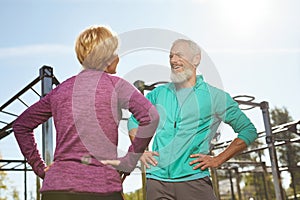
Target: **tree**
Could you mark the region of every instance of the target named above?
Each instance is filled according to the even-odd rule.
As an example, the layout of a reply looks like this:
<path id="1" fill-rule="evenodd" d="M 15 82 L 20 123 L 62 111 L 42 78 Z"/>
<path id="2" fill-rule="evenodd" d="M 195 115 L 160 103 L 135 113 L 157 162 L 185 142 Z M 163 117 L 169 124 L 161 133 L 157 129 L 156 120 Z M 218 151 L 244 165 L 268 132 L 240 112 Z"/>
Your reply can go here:
<path id="1" fill-rule="evenodd" d="M 19 193 L 16 188 L 13 188 L 12 195 L 13 199 L 16 200 L 20 200 Z"/>
<path id="2" fill-rule="evenodd" d="M 128 200 L 143 200 L 143 192 L 142 188 L 140 189 L 139 189 L 133 192 L 124 194 L 125 199 Z"/>
<path id="3" fill-rule="evenodd" d="M 273 183 L 272 185 L 271 177 L 272 175 L 267 173 L 267 171 L 265 163 L 262 158 L 264 155 L 264 151 L 260 150 L 257 151 L 257 150 L 251 153 L 244 154 L 244 156 L 240 156 L 240 155 L 236 157 L 237 159 L 242 161 L 246 159 L 246 160 L 251 161 L 255 164 L 256 162 L 255 168 L 253 169 L 248 173 L 244 174 L 243 179 L 243 183 L 244 181 L 245 185 L 243 189 L 245 199 L 247 199 L 254 196 L 261 200 L 268 199 L 275 199 L 275 191 Z M 248 148 L 253 149 L 257 149 L 263 145 L 263 141 L 260 139 L 258 139 Z"/>
<path id="4" fill-rule="evenodd" d="M 292 117 L 290 116 L 288 111 L 285 107 L 281 108 L 275 107 L 273 110 L 272 108 L 270 113 L 271 115 L 271 122 L 272 126 L 280 125 L 285 123 L 293 121 Z"/>
<path id="5" fill-rule="evenodd" d="M 5 197 L 5 193 L 7 192 L 8 188 L 6 184 L 7 176 L 6 172 L 5 171 L 1 171 L 0 169 L 0 200 L 7 200 L 7 197 Z M 1 153 L 0 155 L 0 161 L 2 158 Z"/>
<path id="6" fill-rule="evenodd" d="M 290 140 L 296 137 L 295 133 L 293 133 L 289 131 L 284 131 L 274 137 L 276 141 L 285 141 L 286 145 L 281 146 L 277 148 L 278 155 L 278 159 L 281 164 L 281 165 L 288 166 L 288 170 L 291 175 L 291 182 L 289 191 L 293 191 L 294 195 L 296 195 L 297 191 L 300 193 L 300 172 L 297 165 L 300 160 L 300 154 L 294 152 L 298 152 L 300 151 L 300 147 L 299 143 L 291 143 Z M 290 116 L 288 111 L 285 107 L 281 108 L 274 107 L 276 108 L 270 110 L 272 127 L 273 126 L 275 126 L 287 123 L 293 121 L 292 117 Z"/>
<path id="7" fill-rule="evenodd" d="M 8 195 L 9 196 L 12 196 L 14 200 L 19 200 L 19 194 L 16 188 L 9 188 L 7 185 L 7 183 L 9 180 L 6 172 L 1 170 L 1 165 L 0 168 L 0 200 L 7 200 Z M 0 153 L 0 160 L 2 160 L 2 157 Z"/>

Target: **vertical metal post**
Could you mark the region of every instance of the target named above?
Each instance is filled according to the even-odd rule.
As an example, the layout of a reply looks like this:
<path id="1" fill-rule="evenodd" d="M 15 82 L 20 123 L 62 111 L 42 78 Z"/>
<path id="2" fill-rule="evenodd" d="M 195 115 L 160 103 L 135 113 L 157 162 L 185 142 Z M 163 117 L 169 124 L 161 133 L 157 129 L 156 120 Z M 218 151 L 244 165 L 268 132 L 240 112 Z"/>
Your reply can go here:
<path id="1" fill-rule="evenodd" d="M 261 162 L 262 171 L 263 169 L 262 175 L 262 179 L 264 190 L 264 192 L 266 200 L 269 200 L 269 198 L 268 194 L 270 190 L 269 189 L 269 185 L 268 178 L 267 180 L 268 175 L 265 162 L 262 161 L 262 156 L 261 151 L 258 151 L 259 159 L 260 164 Z"/>
<path id="2" fill-rule="evenodd" d="M 52 122 L 52 118 L 51 118 L 42 125 L 42 145 L 43 157 L 47 165 L 48 165 L 52 162 L 53 158 L 53 139 Z M 53 70 L 51 67 L 47 66 L 43 66 L 40 70 L 41 87 L 42 93 L 42 98 L 52 90 L 53 80 L 52 81 L 53 75 Z"/>
<path id="3" fill-rule="evenodd" d="M 257 179 L 257 172 L 254 172 L 253 175 L 253 180 L 255 191 L 255 197 L 259 200 L 260 200 L 259 195 L 259 188 L 256 187 L 258 186 Z"/>
<path id="4" fill-rule="evenodd" d="M 143 198 L 141 199 L 146 200 L 146 175 L 145 168 L 144 164 L 141 164 L 141 169 L 142 169 L 141 173 L 142 179 L 142 196 Z"/>
<path id="5" fill-rule="evenodd" d="M 40 188 L 40 179 L 37 175 L 36 178 L 36 200 L 40 200 L 41 199 Z"/>
<path id="6" fill-rule="evenodd" d="M 142 199 L 145 200 L 146 200 L 146 174 L 145 170 L 146 170 L 144 165 L 141 161 L 141 170 L 142 186 Z M 144 95 L 145 86 L 145 82 L 140 80 L 138 80 L 134 82 L 133 85 Z M 148 147 L 145 149 L 148 150 Z"/>
<path id="7" fill-rule="evenodd" d="M 27 200 L 27 167 L 26 162 L 27 164 L 25 157 L 24 160 L 24 200 Z"/>
<path id="8" fill-rule="evenodd" d="M 297 200 L 297 195 L 295 182 L 294 177 L 294 175 L 291 162 L 291 158 L 290 154 L 292 153 L 290 149 L 291 149 L 291 145 L 289 142 L 287 145 L 287 155 L 288 171 L 290 172 L 291 180 L 291 186 L 293 190 L 294 198 L 294 200 Z"/>
<path id="9" fill-rule="evenodd" d="M 282 186 L 278 166 L 276 151 L 274 144 L 274 141 L 272 136 L 271 123 L 270 125 L 269 107 L 268 102 L 264 101 L 260 103 L 260 107 L 262 111 L 264 123 L 266 134 L 266 142 L 268 146 L 270 157 L 271 165 L 272 169 L 273 181 L 275 189 L 276 199 L 280 200 L 284 200 L 285 198 L 283 194 Z"/>
<path id="10" fill-rule="evenodd" d="M 269 200 L 270 199 L 268 193 L 269 195 L 269 191 L 270 191 L 268 187 L 269 187 L 267 183 L 268 183 L 268 181 L 266 177 L 268 176 L 265 162 L 262 162 L 260 159 L 260 161 L 262 164 L 263 171 L 262 174 L 263 184 L 264 188 L 264 192 L 266 200 Z"/>
<path id="11" fill-rule="evenodd" d="M 236 184 L 238 195 L 238 199 L 241 200 L 242 200 L 242 198 L 240 186 L 240 182 L 241 178 L 240 180 L 240 174 L 238 170 L 238 167 L 234 167 L 233 169 L 234 169 L 236 176 Z"/>
<path id="12" fill-rule="evenodd" d="M 219 185 L 218 180 L 218 176 L 216 168 L 211 168 L 211 174 L 213 186 L 214 192 L 218 200 L 219 199 L 220 199 Z"/>
<path id="13" fill-rule="evenodd" d="M 228 170 L 230 182 L 231 192 L 231 200 L 235 200 L 234 188 L 232 178 L 232 174 L 231 169 L 233 168 L 229 167 Z"/>

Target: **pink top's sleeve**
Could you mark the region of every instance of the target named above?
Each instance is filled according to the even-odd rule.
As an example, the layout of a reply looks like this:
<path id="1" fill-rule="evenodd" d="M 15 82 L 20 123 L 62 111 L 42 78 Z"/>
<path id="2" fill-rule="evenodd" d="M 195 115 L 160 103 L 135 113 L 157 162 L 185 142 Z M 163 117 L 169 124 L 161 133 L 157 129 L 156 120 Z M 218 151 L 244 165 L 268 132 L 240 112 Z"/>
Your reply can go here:
<path id="1" fill-rule="evenodd" d="M 122 108 L 127 109 L 132 113 L 139 122 L 139 126 L 134 140 L 133 140 L 131 145 L 128 150 L 128 153 L 124 157 L 120 158 L 121 162 L 118 169 L 125 172 L 131 172 L 135 167 L 137 162 L 144 151 L 147 147 L 155 132 L 158 125 L 159 120 L 159 116 L 157 111 L 155 107 L 135 88 L 127 82 L 123 80 L 124 81 L 120 81 L 119 87 L 116 87 L 121 104 L 120 104 Z"/>
<path id="2" fill-rule="evenodd" d="M 46 167 L 45 163 L 42 158 L 37 148 L 37 144 L 35 140 L 33 130 L 38 126 L 46 121 L 52 116 L 51 111 L 50 97 L 51 93 L 44 97 L 24 111 L 16 120 L 13 125 L 13 129 L 15 137 L 18 143 L 22 153 L 27 159 L 27 162 L 32 166 L 33 170 L 40 178 L 44 178 L 45 173 L 44 170 Z"/>

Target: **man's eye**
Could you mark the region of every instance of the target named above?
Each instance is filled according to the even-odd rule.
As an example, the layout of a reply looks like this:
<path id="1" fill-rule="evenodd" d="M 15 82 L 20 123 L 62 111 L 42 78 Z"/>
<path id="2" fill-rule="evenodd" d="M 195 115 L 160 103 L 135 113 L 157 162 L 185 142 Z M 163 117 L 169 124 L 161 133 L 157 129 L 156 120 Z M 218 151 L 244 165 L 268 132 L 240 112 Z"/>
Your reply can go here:
<path id="1" fill-rule="evenodd" d="M 170 54 L 169 56 L 170 60 L 174 55 Z"/>
<path id="2" fill-rule="evenodd" d="M 179 53 L 176 55 L 180 58 L 183 58 L 183 54 Z"/>

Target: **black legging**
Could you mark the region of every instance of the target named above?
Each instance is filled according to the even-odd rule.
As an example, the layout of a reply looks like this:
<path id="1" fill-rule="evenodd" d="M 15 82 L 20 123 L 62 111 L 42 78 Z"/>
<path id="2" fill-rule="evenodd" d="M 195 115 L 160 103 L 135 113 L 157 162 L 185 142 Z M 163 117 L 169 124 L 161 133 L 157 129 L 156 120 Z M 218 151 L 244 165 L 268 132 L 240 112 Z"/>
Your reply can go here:
<path id="1" fill-rule="evenodd" d="M 85 193 L 79 193 L 61 192 L 44 192 L 42 195 L 42 200 L 123 200 L 122 194 L 119 192 L 107 195 L 101 195 Z"/>

